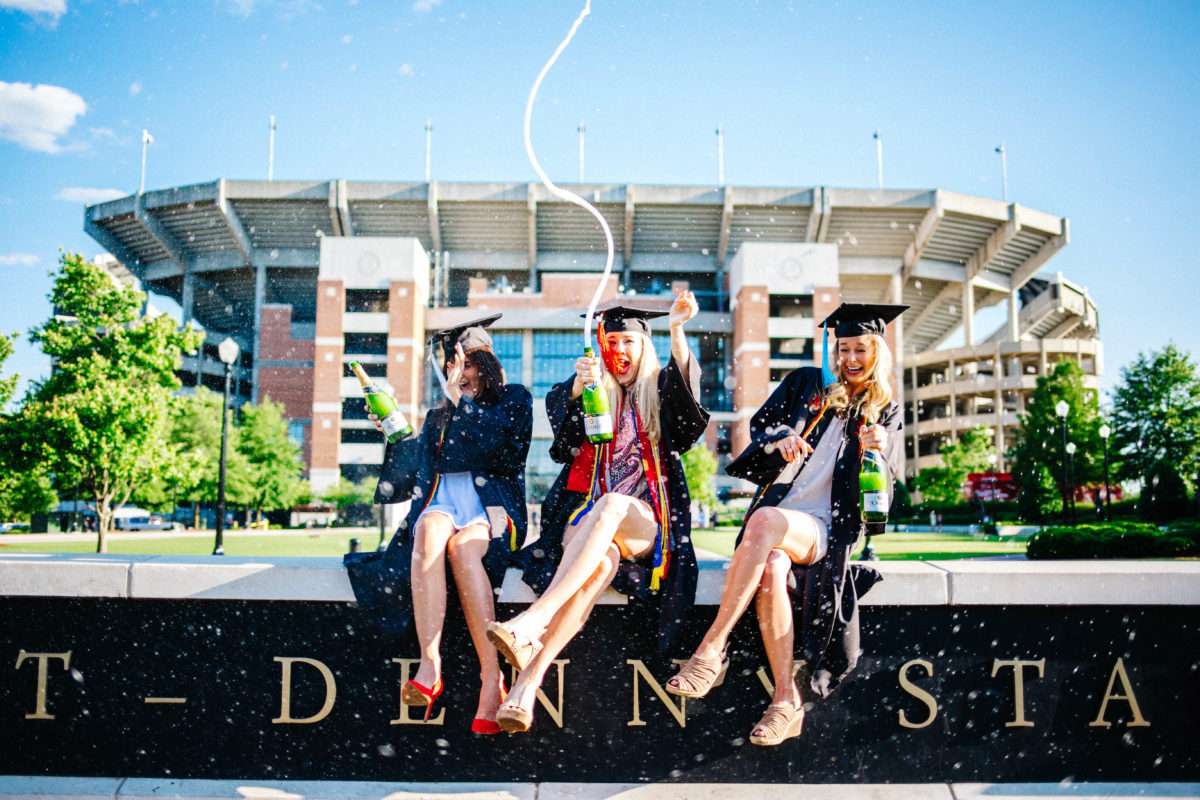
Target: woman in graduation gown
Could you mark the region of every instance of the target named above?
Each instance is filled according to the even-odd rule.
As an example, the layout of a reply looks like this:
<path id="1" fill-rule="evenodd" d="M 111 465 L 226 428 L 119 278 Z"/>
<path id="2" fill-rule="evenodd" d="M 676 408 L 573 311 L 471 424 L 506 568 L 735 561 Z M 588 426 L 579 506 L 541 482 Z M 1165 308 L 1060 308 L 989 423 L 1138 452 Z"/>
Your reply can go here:
<path id="1" fill-rule="evenodd" d="M 694 601 L 698 567 L 690 540 L 690 502 L 680 456 L 698 440 L 707 426 L 708 415 L 698 403 L 700 368 L 686 341 L 682 327 L 698 310 L 693 294 L 686 292 L 676 297 L 669 313 L 671 353 L 667 366 L 660 368 L 646 320 L 668 313 L 617 306 L 602 311 L 598 335 L 603 359 L 584 357 L 576 361 L 575 374 L 553 388 L 545 400 L 554 435 L 551 458 L 565 465 L 544 502 L 540 537 L 519 554 L 525 580 L 541 597 L 514 619 L 489 626 L 489 638 L 520 674 L 498 716 L 500 727 L 509 732 L 526 731 L 532 722 L 535 695 L 551 662 L 581 627 L 600 593 L 608 585 L 635 597 L 657 592 L 659 609 L 657 627 L 660 648 L 665 648 Z M 609 391 L 614 440 L 594 446 L 586 439 L 581 398 L 583 387 L 599 383 Z"/>
<path id="2" fill-rule="evenodd" d="M 669 693 L 698 699 L 720 682 L 728 665 L 725 645 L 734 626 L 753 598 L 775 688 L 771 705 L 749 736 L 753 744 L 776 745 L 800 733 L 804 714 L 801 695 L 792 673 L 795 630 L 799 629 L 814 692 L 825 697 L 856 664 L 859 653 L 857 598 L 879 579 L 877 572 L 849 559 L 861 531 L 858 478 L 862 450 L 874 450 L 894 465 L 903 415 L 891 392 L 892 355 L 883 337 L 887 323 L 908 307 L 871 304 L 843 304 L 821 324 L 835 329 L 836 354 L 831 373 L 822 368 L 800 368 L 790 373 L 750 421 L 751 444 L 726 470 L 759 486 L 731 559 L 717 616 L 690 660 L 665 686 Z M 789 572 L 794 579 L 794 594 L 789 595 Z M 824 364 L 831 363 L 826 346 Z"/>
<path id="3" fill-rule="evenodd" d="M 499 586 L 513 553 L 522 545 L 526 529 L 524 470 L 532 432 L 531 395 L 522 384 L 504 384 L 504 373 L 485 330 L 500 314 L 436 334 L 445 355 L 445 401 L 429 412 L 419 434 L 387 446 L 376 502 L 393 503 L 412 497 L 412 506 L 384 553 L 349 554 L 345 560 L 359 606 L 375 621 L 399 637 L 414 619 L 421 658 L 416 674 L 403 688 L 404 703 L 427 706 L 426 719 L 442 689 L 440 643 L 447 602 L 446 557 L 448 553 L 463 612 L 480 662 L 482 684 L 473 732 L 498 733 L 495 714 L 506 693 L 495 650 L 486 639 L 487 624 L 494 620 L 493 590 Z"/>

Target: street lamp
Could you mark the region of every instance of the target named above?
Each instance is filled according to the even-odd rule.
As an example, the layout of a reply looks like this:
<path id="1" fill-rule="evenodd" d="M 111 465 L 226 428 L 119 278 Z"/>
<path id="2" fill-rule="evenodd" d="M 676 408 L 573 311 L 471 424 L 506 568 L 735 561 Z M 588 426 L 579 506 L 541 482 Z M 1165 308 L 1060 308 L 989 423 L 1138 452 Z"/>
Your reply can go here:
<path id="1" fill-rule="evenodd" d="M 222 409 L 221 448 L 220 449 L 217 506 L 216 513 L 214 555 L 224 555 L 223 544 L 225 509 L 226 461 L 228 412 L 232 365 L 237 360 L 240 348 L 232 338 L 227 337 L 218 345 L 218 356 L 224 365 L 224 389 Z"/>
<path id="2" fill-rule="evenodd" d="M 1098 433 L 1102 440 L 1103 446 L 1104 470 L 1104 481 L 1105 485 L 1104 496 L 1104 514 L 1106 521 L 1111 523 L 1112 519 L 1111 512 L 1110 486 L 1109 471 L 1109 462 L 1107 445 L 1107 441 L 1111 433 L 1110 427 L 1106 424 L 1102 424 L 1099 429 Z"/>
<path id="3" fill-rule="evenodd" d="M 1067 442 L 1066 419 L 1070 409 L 1068 404 L 1064 399 L 1055 404 L 1055 413 L 1060 418 L 1062 470 L 1062 494 L 1063 508 L 1062 513 L 1064 525 L 1068 524 L 1067 517 L 1068 512 L 1067 489 L 1068 482 L 1067 471 Z"/>
<path id="4" fill-rule="evenodd" d="M 1073 463 L 1073 458 L 1077 448 L 1076 443 L 1072 442 L 1066 445 L 1066 450 L 1069 466 L 1068 470 L 1070 513 L 1071 525 L 1077 524 L 1075 509 L 1075 493 Z"/>

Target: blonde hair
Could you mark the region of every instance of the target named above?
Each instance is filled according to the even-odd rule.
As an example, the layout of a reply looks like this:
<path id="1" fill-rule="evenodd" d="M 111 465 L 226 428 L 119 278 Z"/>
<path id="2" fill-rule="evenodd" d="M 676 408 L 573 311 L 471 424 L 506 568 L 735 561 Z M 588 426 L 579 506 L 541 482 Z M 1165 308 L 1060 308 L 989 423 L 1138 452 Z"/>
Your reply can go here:
<path id="1" fill-rule="evenodd" d="M 653 445 L 658 446 L 660 438 L 658 377 L 661 369 L 660 362 L 650 337 L 638 331 L 629 331 L 640 337 L 642 342 L 642 352 L 635 379 L 631 386 L 630 395 L 643 429 L 649 437 Z M 608 394 L 612 413 L 616 413 L 619 408 L 622 394 L 620 385 L 609 371 L 602 358 L 603 382 Z M 614 418 L 614 429 L 619 422 Z"/>
<path id="2" fill-rule="evenodd" d="M 829 366 L 838 381 L 826 390 L 826 397 L 829 407 L 837 411 L 843 411 L 849 416 L 858 416 L 871 425 L 877 422 L 881 411 L 891 402 L 892 394 L 890 379 L 893 367 L 893 356 L 883 337 L 876 334 L 868 334 L 868 340 L 873 347 L 875 360 L 867 379 L 866 390 L 853 397 L 849 396 L 842 371 L 840 360 L 836 358 L 837 349 L 835 344 L 833 363 Z"/>

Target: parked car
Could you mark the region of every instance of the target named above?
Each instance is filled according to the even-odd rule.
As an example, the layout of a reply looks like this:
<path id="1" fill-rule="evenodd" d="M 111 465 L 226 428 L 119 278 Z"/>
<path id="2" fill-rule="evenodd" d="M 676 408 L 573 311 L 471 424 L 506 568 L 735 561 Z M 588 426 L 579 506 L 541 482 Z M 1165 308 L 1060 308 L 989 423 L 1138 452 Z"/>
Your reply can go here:
<path id="1" fill-rule="evenodd" d="M 0 523 L 0 534 L 7 533 L 26 533 L 30 531 L 30 523 L 14 522 L 9 522 L 7 523 Z"/>
<path id="2" fill-rule="evenodd" d="M 129 531 L 172 530 L 184 530 L 182 523 L 166 520 L 156 515 L 146 516 L 121 516 L 114 518 L 115 525 L 118 530 Z"/>

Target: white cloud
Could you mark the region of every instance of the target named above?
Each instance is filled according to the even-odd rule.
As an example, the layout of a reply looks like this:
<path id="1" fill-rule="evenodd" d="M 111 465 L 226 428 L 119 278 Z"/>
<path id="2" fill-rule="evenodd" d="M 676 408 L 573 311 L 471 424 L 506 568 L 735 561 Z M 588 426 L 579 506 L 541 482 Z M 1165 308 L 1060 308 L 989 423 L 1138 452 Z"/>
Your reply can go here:
<path id="1" fill-rule="evenodd" d="M 442 0 L 417 0 L 413 3 L 412 10 L 419 12 L 428 12 L 442 3 Z"/>
<path id="2" fill-rule="evenodd" d="M 0 0 L 0 7 L 24 12 L 31 15 L 40 14 L 50 15 L 56 22 L 66 11 L 66 0 Z"/>
<path id="3" fill-rule="evenodd" d="M 27 83 L 6 83 L 0 80 L 0 138 L 11 140 L 28 149 L 51 154 L 60 152 L 65 148 L 59 141 L 75 123 L 76 118 L 87 112 L 87 104 L 80 96 L 65 88 L 43 84 L 35 86 Z"/>
<path id="4" fill-rule="evenodd" d="M 141 92 L 143 87 L 141 81 L 134 81 L 129 87 L 128 92 L 130 97 L 135 96 Z"/>
<path id="5" fill-rule="evenodd" d="M 18 252 L 4 255 L 0 255 L 0 266 L 31 266 L 37 263 L 40 258 L 36 255 Z"/>
<path id="6" fill-rule="evenodd" d="M 54 198 L 74 203 L 81 203 L 87 205 L 92 205 L 124 197 L 130 193 L 119 190 L 104 188 L 74 187 L 64 187 Z"/>

